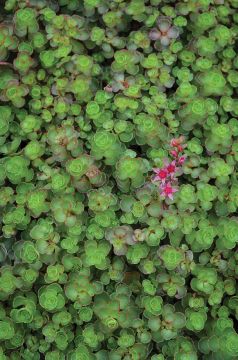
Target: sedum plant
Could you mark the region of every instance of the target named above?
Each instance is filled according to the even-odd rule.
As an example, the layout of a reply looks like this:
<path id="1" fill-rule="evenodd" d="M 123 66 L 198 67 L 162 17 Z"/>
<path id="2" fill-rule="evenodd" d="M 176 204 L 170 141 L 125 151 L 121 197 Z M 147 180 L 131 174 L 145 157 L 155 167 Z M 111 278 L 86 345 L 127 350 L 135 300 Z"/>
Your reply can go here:
<path id="1" fill-rule="evenodd" d="M 237 51 L 238 29 L 238 0 L 2 0 L 0 6 L 0 360 L 238 360 L 238 251 L 238 165 L 238 60 Z"/>

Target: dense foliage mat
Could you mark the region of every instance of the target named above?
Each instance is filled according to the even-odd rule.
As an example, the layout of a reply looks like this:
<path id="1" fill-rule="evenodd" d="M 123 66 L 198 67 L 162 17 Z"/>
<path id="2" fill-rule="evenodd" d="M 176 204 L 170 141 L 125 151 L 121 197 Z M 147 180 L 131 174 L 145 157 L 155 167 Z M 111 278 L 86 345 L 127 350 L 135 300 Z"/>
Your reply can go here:
<path id="1" fill-rule="evenodd" d="M 7 0 L 0 3 L 0 318 L 0 360 L 150 360 L 238 360 L 238 291 L 237 287 L 238 267 L 238 182 L 237 175 L 238 151 L 238 0 Z"/>

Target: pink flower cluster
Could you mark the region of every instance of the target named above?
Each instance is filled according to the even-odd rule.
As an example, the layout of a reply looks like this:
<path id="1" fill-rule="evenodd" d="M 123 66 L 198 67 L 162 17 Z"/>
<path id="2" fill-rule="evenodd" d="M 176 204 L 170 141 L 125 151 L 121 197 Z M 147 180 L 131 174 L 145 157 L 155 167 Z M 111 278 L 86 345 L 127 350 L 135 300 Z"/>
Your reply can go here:
<path id="1" fill-rule="evenodd" d="M 177 178 L 181 173 L 181 167 L 185 160 L 186 160 L 186 156 L 182 154 L 185 147 L 183 144 L 184 140 L 182 136 L 176 139 L 172 139 L 170 143 L 171 148 L 170 154 L 174 159 L 170 162 L 165 161 L 164 168 L 153 168 L 155 175 L 151 181 L 158 183 L 161 192 L 161 196 L 163 196 L 166 198 L 173 199 L 173 194 L 178 191 L 177 184 Z"/>
<path id="2" fill-rule="evenodd" d="M 161 16 L 160 16 L 157 21 L 157 26 L 156 28 L 152 28 L 149 34 L 149 38 L 153 41 L 160 41 L 161 45 L 164 46 L 169 46 L 173 39 L 174 39 L 178 38 L 179 34 L 179 29 L 175 26 L 172 25 L 172 21 L 169 17 Z"/>
<path id="3" fill-rule="evenodd" d="M 129 88 L 134 82 L 134 80 L 131 76 L 131 78 L 125 78 L 125 75 L 122 73 L 118 73 L 114 75 L 114 79 L 109 83 L 111 84 L 107 84 L 104 88 L 105 91 L 111 93 L 113 92 L 116 93 L 120 91 L 122 91 Z"/>

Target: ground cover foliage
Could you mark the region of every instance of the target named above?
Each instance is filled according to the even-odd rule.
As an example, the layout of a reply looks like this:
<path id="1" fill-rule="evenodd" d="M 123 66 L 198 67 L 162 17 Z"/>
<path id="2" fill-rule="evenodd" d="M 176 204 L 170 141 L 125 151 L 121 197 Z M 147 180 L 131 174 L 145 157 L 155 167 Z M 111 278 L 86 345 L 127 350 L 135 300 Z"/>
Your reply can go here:
<path id="1" fill-rule="evenodd" d="M 238 336 L 237 332 L 238 304 L 237 280 L 238 272 L 238 220 L 237 216 L 238 198 L 237 164 L 238 160 L 238 55 L 238 0 L 7 0 L 0 3 L 0 302 L 0 360 L 173 360 L 238 360 Z"/>

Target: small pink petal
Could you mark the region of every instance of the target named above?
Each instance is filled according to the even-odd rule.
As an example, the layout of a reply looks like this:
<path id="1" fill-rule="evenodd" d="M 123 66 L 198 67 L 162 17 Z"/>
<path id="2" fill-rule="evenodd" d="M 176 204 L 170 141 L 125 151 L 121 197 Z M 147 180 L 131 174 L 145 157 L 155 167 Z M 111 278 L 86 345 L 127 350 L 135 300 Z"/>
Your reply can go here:
<path id="1" fill-rule="evenodd" d="M 184 149 L 182 145 L 178 145 L 177 148 L 177 150 L 178 152 L 182 152 Z"/>
<path id="2" fill-rule="evenodd" d="M 167 35 L 163 35 L 163 37 L 162 35 L 160 39 L 161 45 L 166 46 L 168 46 L 170 44 L 170 40 L 168 36 Z"/>
<path id="3" fill-rule="evenodd" d="M 178 156 L 178 152 L 175 150 L 171 150 L 170 153 L 172 156 L 176 158 Z"/>
<path id="4" fill-rule="evenodd" d="M 186 158 L 186 156 L 184 155 L 182 156 L 178 159 L 178 163 L 181 165 L 185 162 Z"/>
<path id="5" fill-rule="evenodd" d="M 185 139 L 184 136 L 180 136 L 179 138 L 173 138 L 170 143 L 171 146 L 173 147 L 177 147 L 183 143 Z"/>
<path id="6" fill-rule="evenodd" d="M 104 87 L 104 90 L 107 92 L 111 92 L 109 93 L 113 92 L 113 90 L 111 86 L 109 85 L 108 85 Z"/>
<path id="7" fill-rule="evenodd" d="M 167 35 L 170 39 L 176 39 L 179 35 L 179 31 L 177 27 L 174 26 L 172 27 L 168 30 Z"/>
<path id="8" fill-rule="evenodd" d="M 176 163 L 177 162 L 173 161 L 172 162 L 168 164 L 166 169 L 169 174 L 174 174 L 176 171 Z"/>
<path id="9" fill-rule="evenodd" d="M 159 17 L 157 21 L 157 24 L 160 30 L 160 31 L 164 33 L 168 31 L 171 25 L 171 21 L 170 18 L 166 17 L 162 17 L 164 16 L 160 17 Z"/>
<path id="10" fill-rule="evenodd" d="M 165 184 L 161 184 L 160 188 L 162 191 L 161 195 L 163 195 L 163 196 L 171 198 L 171 197 L 173 194 L 174 193 L 178 191 L 177 189 L 173 188 L 171 184 L 169 183 L 171 182 L 169 182 Z"/>
<path id="11" fill-rule="evenodd" d="M 175 147 L 177 147 L 178 143 L 178 139 L 174 138 L 170 141 L 170 146 Z"/>
<path id="12" fill-rule="evenodd" d="M 160 31 L 157 30 L 159 29 L 154 28 L 150 31 L 149 36 L 149 38 L 153 41 L 155 41 L 159 39 L 160 39 L 161 35 Z"/>
<path id="13" fill-rule="evenodd" d="M 160 181 L 160 180 L 159 176 L 155 176 L 152 180 L 153 182 Z"/>
<path id="14" fill-rule="evenodd" d="M 155 176 L 152 180 L 153 182 L 157 182 L 158 181 L 162 183 L 164 183 L 166 180 L 166 178 L 161 178 L 161 177 L 157 175 L 158 176 Z"/>

